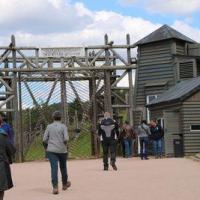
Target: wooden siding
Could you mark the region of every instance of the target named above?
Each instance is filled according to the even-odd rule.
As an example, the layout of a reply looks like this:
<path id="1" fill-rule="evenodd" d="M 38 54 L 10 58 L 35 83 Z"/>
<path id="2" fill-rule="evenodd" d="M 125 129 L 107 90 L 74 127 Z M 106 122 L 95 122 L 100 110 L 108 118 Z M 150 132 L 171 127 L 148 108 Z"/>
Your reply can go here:
<path id="1" fill-rule="evenodd" d="M 185 43 L 186 42 L 178 41 L 176 43 L 176 53 L 180 55 L 185 55 Z"/>
<path id="2" fill-rule="evenodd" d="M 193 97 L 189 98 L 186 102 L 183 103 L 182 110 L 182 131 L 184 134 L 184 150 L 186 155 L 193 153 L 197 153 L 200 152 L 200 131 L 191 131 L 190 129 L 191 125 L 200 124 L 200 101 L 199 97 L 200 97 L 199 93 Z"/>
<path id="3" fill-rule="evenodd" d="M 168 41 L 156 42 L 157 43 L 143 45 L 138 48 L 138 68 L 136 80 L 137 84 L 136 93 L 136 108 L 139 107 L 143 106 L 143 108 L 146 104 L 146 95 L 160 94 L 164 91 L 170 87 L 174 85 L 174 71 L 173 58 L 171 53 L 172 49 L 172 40 Z M 145 85 L 153 81 L 166 81 L 168 84 L 165 88 L 162 84 L 162 86 L 145 87 Z"/>
<path id="4" fill-rule="evenodd" d="M 180 139 L 180 135 L 179 137 L 180 131 L 180 114 L 179 112 L 169 111 L 164 111 L 163 117 L 164 119 L 165 128 L 164 129 L 165 134 L 164 138 L 165 148 L 165 154 L 168 155 L 174 155 L 174 140 L 176 139 Z"/>
<path id="5" fill-rule="evenodd" d="M 155 119 L 163 118 L 163 111 L 161 110 L 152 110 L 154 111 L 150 111 L 150 114 L 151 118 L 157 118 Z"/>
<path id="6" fill-rule="evenodd" d="M 197 56 L 199 56 L 200 54 L 200 44 L 188 44 L 188 55 Z"/>

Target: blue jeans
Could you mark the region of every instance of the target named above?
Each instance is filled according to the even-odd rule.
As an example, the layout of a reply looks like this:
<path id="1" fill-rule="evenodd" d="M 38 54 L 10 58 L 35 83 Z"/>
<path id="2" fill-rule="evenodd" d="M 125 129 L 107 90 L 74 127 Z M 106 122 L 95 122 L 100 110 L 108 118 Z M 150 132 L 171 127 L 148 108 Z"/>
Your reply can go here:
<path id="1" fill-rule="evenodd" d="M 126 138 L 124 139 L 125 153 L 126 158 L 127 157 L 131 157 L 132 155 L 132 139 L 130 138 Z"/>
<path id="2" fill-rule="evenodd" d="M 161 139 L 159 140 L 155 140 L 153 141 L 154 155 L 157 156 L 162 156 L 162 140 Z"/>
<path id="3" fill-rule="evenodd" d="M 51 168 L 51 177 L 52 185 L 53 187 L 57 187 L 58 185 L 58 162 L 59 164 L 60 170 L 62 178 L 62 181 L 63 185 L 67 184 L 68 177 L 67 172 L 67 168 L 66 164 L 67 158 L 67 154 L 65 153 L 57 153 L 47 152 L 47 156 L 49 160 Z"/>
<path id="4" fill-rule="evenodd" d="M 146 158 L 147 158 L 147 151 L 148 141 L 148 137 L 141 137 L 139 138 L 140 144 L 140 155 L 141 159 Z"/>

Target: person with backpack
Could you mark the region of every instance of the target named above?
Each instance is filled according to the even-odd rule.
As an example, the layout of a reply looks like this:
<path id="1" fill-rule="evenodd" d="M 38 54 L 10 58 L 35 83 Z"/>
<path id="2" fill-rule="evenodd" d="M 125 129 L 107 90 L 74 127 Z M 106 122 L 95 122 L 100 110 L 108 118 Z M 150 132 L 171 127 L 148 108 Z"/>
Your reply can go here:
<path id="1" fill-rule="evenodd" d="M 148 158 L 147 148 L 148 148 L 149 137 L 151 134 L 149 126 L 148 127 L 147 122 L 146 120 L 142 120 L 140 125 L 138 127 L 138 133 L 137 133 L 138 135 L 140 147 L 140 154 L 141 160 L 147 160 Z"/>
<path id="2" fill-rule="evenodd" d="M 14 146 L 9 140 L 8 134 L 3 130 L 5 129 L 0 128 L 0 200 L 3 200 L 4 196 L 4 192 L 9 189 L 13 187 L 13 183 L 11 174 L 10 165 L 11 163 L 12 165 L 12 159 L 14 155 L 16 150 Z"/>
<path id="3" fill-rule="evenodd" d="M 109 112 L 105 112 L 104 115 L 104 117 L 101 121 L 99 125 L 98 132 L 98 134 L 100 138 L 103 150 L 103 156 L 104 170 L 107 171 L 109 167 L 108 162 L 108 158 L 109 152 L 110 150 L 111 159 L 110 157 L 111 162 L 110 163 L 113 169 L 116 170 L 117 170 L 116 161 L 116 149 L 117 141 L 119 134 L 118 125 L 115 120 L 114 121 L 111 117 L 111 115 Z"/>
<path id="4" fill-rule="evenodd" d="M 162 140 L 164 136 L 164 132 L 162 127 L 158 124 L 156 119 L 152 119 L 150 122 L 150 124 L 151 138 L 153 142 L 154 154 L 155 158 L 162 158 Z"/>

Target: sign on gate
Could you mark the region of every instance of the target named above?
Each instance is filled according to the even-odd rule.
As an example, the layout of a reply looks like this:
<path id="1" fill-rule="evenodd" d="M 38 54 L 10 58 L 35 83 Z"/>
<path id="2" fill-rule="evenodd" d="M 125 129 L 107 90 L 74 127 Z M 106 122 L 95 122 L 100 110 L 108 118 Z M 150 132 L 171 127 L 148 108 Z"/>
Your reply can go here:
<path id="1" fill-rule="evenodd" d="M 84 48 L 82 47 L 64 47 L 56 48 L 53 47 L 49 48 L 41 48 L 41 52 L 42 56 L 47 57 L 59 57 L 57 58 L 66 57 L 74 57 L 72 56 L 79 57 L 84 56 Z"/>

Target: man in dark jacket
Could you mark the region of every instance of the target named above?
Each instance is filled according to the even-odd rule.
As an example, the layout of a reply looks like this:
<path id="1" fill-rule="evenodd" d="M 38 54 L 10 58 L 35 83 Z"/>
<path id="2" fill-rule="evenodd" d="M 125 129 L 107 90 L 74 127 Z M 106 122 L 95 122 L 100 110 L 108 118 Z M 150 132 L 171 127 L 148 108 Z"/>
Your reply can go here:
<path id="1" fill-rule="evenodd" d="M 9 189 L 13 187 L 13 184 L 11 175 L 10 166 L 9 166 L 12 162 L 12 157 L 14 156 L 15 150 L 14 146 L 11 144 L 9 140 L 6 132 L 1 128 L 0 129 L 0 200 L 3 200 L 4 195 L 4 191 Z"/>
<path id="2" fill-rule="evenodd" d="M 99 125 L 98 134 L 99 134 L 102 145 L 103 151 L 103 156 L 104 170 L 108 170 L 108 155 L 110 149 L 111 162 L 110 163 L 114 170 L 117 170 L 116 163 L 115 165 L 116 159 L 116 145 L 119 134 L 118 125 L 111 117 L 111 115 L 108 111 L 104 113 L 104 117 L 101 121 Z"/>
<path id="3" fill-rule="evenodd" d="M 156 119 L 152 119 L 150 122 L 151 140 L 152 138 L 153 142 L 154 152 L 155 158 L 161 158 L 162 156 L 162 140 L 164 136 L 164 132 L 162 128 L 158 123 L 157 125 L 157 121 Z"/>

